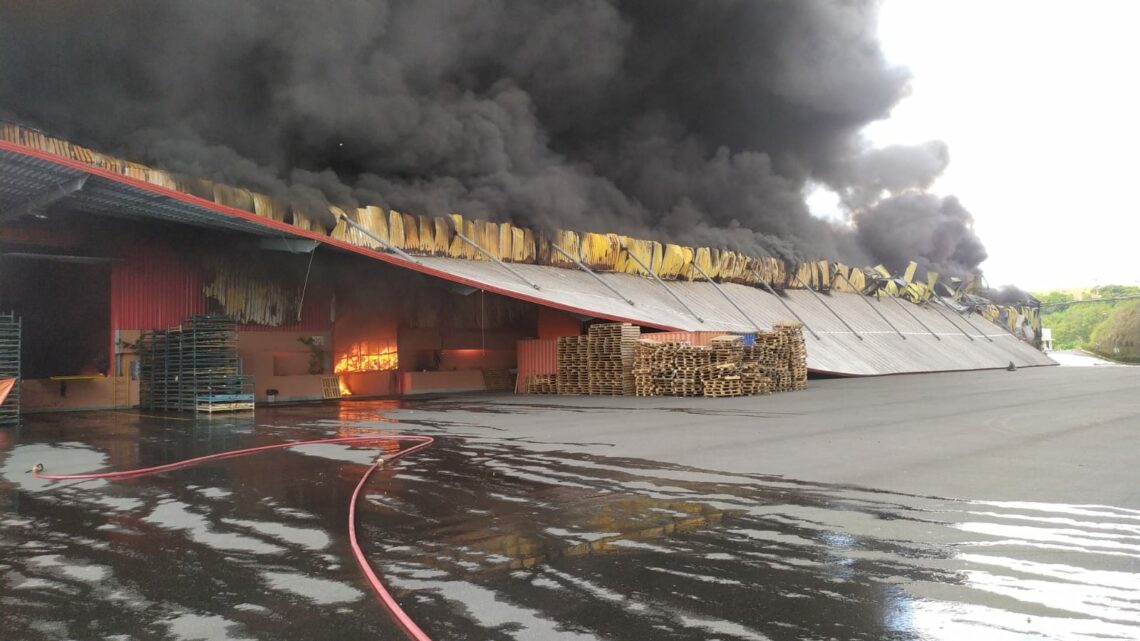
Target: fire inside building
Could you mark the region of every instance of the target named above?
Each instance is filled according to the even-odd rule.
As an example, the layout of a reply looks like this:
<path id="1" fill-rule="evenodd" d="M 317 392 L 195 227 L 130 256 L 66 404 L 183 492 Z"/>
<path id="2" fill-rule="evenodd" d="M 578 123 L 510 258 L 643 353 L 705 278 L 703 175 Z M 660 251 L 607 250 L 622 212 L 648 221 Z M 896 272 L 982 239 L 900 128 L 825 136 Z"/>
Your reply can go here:
<path id="1" fill-rule="evenodd" d="M 795 264 L 723 250 L 685 247 L 600 233 L 542 232 L 489 221 L 413 216 L 375 207 L 335 208 L 322 218 L 245 189 L 169 173 L 108 156 L 21 126 L 0 123 L 0 309 L 18 331 L 18 392 L 11 397 L 25 411 L 138 406 L 145 353 L 156 335 L 203 318 L 225 318 L 234 324 L 237 365 L 252 401 L 271 402 L 488 390 L 526 391 L 528 381 L 558 375 L 558 338 L 580 336 L 599 323 L 629 323 L 658 339 L 708 345 L 712 337 L 733 334 L 749 338 L 787 320 L 802 326 L 809 370 L 823 374 L 867 375 L 1053 364 L 1033 346 L 1040 334 L 1037 309 L 1025 304 L 1000 306 L 978 296 L 977 280 L 939 280 L 938 275 L 892 274 L 883 268 L 854 268 L 825 260 Z"/>

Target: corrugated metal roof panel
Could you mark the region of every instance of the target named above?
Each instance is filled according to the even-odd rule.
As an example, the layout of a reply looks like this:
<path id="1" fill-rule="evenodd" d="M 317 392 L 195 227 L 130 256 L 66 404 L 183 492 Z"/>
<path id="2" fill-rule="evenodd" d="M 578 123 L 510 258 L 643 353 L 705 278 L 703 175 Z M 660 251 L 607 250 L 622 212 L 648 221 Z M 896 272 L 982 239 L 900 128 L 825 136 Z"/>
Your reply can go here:
<path id="1" fill-rule="evenodd" d="M 673 281 L 665 284 L 702 319 L 695 318 L 654 280 L 626 274 L 599 274 L 605 281 L 636 303 L 630 306 L 586 273 L 558 268 L 516 264 L 511 267 L 541 288 L 537 290 L 498 265 L 490 262 L 428 257 L 420 260 L 435 270 L 482 283 L 492 287 L 602 317 L 625 320 L 652 327 L 690 331 L 716 331 L 747 332 L 755 329 L 724 295 L 728 294 L 749 317 L 766 329 L 777 321 L 801 318 L 816 335 L 807 334 L 809 367 L 816 371 L 852 375 L 870 375 L 1005 367 L 1010 361 L 1019 366 L 1055 364 L 1048 357 L 996 325 L 977 316 L 968 320 L 952 313 L 895 299 L 877 300 L 846 293 L 819 294 L 803 290 L 787 290 L 780 298 L 758 288 L 733 284 L 720 285 L 724 294 L 708 282 Z"/>

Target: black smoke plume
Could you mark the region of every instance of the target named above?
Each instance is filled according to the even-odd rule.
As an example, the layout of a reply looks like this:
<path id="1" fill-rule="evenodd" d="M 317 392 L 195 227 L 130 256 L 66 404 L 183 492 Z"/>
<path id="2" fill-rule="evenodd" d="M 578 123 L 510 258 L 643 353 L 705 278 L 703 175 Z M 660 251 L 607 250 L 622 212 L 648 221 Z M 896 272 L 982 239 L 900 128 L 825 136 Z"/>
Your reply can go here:
<path id="1" fill-rule="evenodd" d="M 108 1 L 8 0 L 0 10 L 0 112 L 71 139 L 143 162 L 264 191 L 317 212 L 332 204 L 377 204 L 434 216 L 452 211 L 546 228 L 613 231 L 782 256 L 889 262 L 920 256 L 939 269 L 973 269 L 984 253 L 958 203 L 898 194 L 928 186 L 947 163 L 942 143 L 866 152 L 858 132 L 869 122 L 886 117 L 908 89 L 908 72 L 887 63 L 876 40 L 877 2 L 865 0 L 570 0 L 294 0 Z M 802 194 L 811 181 L 838 189 L 855 212 L 854 225 L 821 221 L 809 213 Z"/>

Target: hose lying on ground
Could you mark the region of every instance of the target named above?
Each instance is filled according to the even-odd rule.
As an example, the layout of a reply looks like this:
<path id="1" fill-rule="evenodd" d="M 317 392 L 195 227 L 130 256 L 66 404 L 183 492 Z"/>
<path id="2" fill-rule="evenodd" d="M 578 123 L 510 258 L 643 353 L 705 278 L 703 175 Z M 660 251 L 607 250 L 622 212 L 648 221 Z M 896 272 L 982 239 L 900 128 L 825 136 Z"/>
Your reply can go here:
<path id="1" fill-rule="evenodd" d="M 348 512 L 348 531 L 351 550 L 362 572 L 381 602 L 398 625 L 415 641 L 431 641 L 430 637 L 406 614 L 382 583 L 367 561 L 358 542 L 356 528 L 356 506 L 363 487 L 373 472 L 380 466 L 430 446 L 435 441 L 432 437 L 420 435 L 382 435 L 333 438 L 283 443 L 217 453 L 162 465 L 116 472 L 73 474 L 44 474 L 42 464 L 37 464 L 32 471 L 37 478 L 49 480 L 77 480 L 94 479 L 117 480 L 165 472 L 189 467 L 209 461 L 244 456 L 270 450 L 320 444 L 362 444 L 382 442 L 413 442 L 417 444 L 384 457 L 379 457 L 368 468 L 358 482 L 350 500 Z"/>

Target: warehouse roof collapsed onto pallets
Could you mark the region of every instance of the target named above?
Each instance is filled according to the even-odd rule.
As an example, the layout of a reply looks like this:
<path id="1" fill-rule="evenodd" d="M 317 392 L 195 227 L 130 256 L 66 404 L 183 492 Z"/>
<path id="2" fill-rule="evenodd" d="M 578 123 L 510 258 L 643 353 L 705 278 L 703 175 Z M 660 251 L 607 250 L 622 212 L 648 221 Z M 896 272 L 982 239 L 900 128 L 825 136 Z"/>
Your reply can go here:
<path id="1" fill-rule="evenodd" d="M 913 267 L 897 278 L 882 267 L 858 268 L 823 260 L 791 264 L 773 257 L 755 257 L 716 248 L 694 248 L 610 234 L 560 230 L 547 234 L 505 223 L 466 219 L 457 214 L 446 217 L 415 216 L 376 207 L 330 208 L 336 227 L 322 228 L 315 215 L 241 188 L 173 174 L 102 154 L 25 127 L 0 122 L 0 205 L 7 209 L 45 200 L 64 199 L 71 210 L 94 214 L 156 219 L 277 238 L 310 240 L 454 282 L 586 316 L 670 331 L 754 332 L 794 318 L 804 324 L 808 345 L 807 365 L 812 371 L 852 375 L 976 369 L 1056 364 L 1013 333 L 1040 328 L 1035 308 L 997 306 L 973 294 L 976 282 L 940 283 L 934 274 L 926 282 L 915 279 Z"/>

